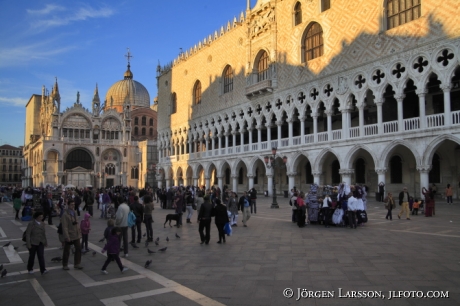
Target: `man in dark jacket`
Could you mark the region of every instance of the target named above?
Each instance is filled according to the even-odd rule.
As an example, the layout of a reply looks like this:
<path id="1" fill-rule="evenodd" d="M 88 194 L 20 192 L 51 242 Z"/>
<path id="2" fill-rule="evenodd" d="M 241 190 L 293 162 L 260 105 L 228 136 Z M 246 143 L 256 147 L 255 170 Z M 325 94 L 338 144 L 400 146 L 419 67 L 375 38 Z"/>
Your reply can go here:
<path id="1" fill-rule="evenodd" d="M 250 191 L 250 199 L 251 211 L 251 215 L 252 213 L 256 214 L 256 208 L 257 192 L 255 188 L 252 188 Z"/>
<path id="2" fill-rule="evenodd" d="M 43 217 L 42 221 L 45 222 L 45 221 L 48 216 L 48 224 L 50 225 L 54 224 L 52 222 L 52 210 L 53 208 L 52 195 L 50 194 L 46 195 L 43 195 L 42 201 L 41 203 L 43 210 Z"/>
<path id="3" fill-rule="evenodd" d="M 140 243 L 141 241 L 142 234 L 141 230 L 141 226 L 143 218 L 144 210 L 143 205 L 139 203 L 139 199 L 138 196 L 134 196 L 134 202 L 130 207 L 136 217 L 136 224 L 131 228 L 132 232 L 132 239 L 131 243 L 134 248 L 138 248 L 135 245 L 136 229 L 137 227 L 137 243 Z"/>
<path id="4" fill-rule="evenodd" d="M 204 244 L 209 244 L 210 238 L 210 228 L 212 217 L 212 213 L 213 209 L 212 204 L 211 204 L 209 195 L 204 196 L 204 203 L 201 205 L 197 220 L 199 223 L 199 232 L 201 240 L 201 244 L 206 243 Z M 203 230 L 206 229 L 206 235 L 204 235 Z"/>

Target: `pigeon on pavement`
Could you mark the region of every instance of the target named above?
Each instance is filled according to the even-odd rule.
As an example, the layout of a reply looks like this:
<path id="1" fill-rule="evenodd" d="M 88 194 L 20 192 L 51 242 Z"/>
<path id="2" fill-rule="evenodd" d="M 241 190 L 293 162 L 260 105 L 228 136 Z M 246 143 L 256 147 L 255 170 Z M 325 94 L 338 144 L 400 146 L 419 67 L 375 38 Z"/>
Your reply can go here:
<path id="1" fill-rule="evenodd" d="M 99 242 L 103 242 L 105 239 L 105 237 L 100 240 L 99 241 Z"/>
<path id="2" fill-rule="evenodd" d="M 1 278 L 2 278 L 7 275 L 7 271 L 5 268 L 1 273 Z"/>
<path id="3" fill-rule="evenodd" d="M 160 239 L 158 236 L 156 240 L 158 242 Z"/>
<path id="4" fill-rule="evenodd" d="M 149 241 L 147 239 L 145 242 L 145 247 L 148 247 L 149 243 Z"/>
<path id="5" fill-rule="evenodd" d="M 61 262 L 62 260 L 62 258 L 60 257 L 55 257 L 51 259 L 51 262 Z"/>
<path id="6" fill-rule="evenodd" d="M 148 254 L 152 254 L 157 252 L 151 251 L 149 248 L 148 250 Z"/>
<path id="7" fill-rule="evenodd" d="M 168 238 L 167 236 L 166 241 L 169 242 L 169 237 Z"/>
<path id="8" fill-rule="evenodd" d="M 98 253 L 95 251 L 93 251 L 92 254 L 94 256 Z"/>
<path id="9" fill-rule="evenodd" d="M 3 264 L 1 264 L 0 267 L 0 271 L 4 270 L 3 269 Z"/>
<path id="10" fill-rule="evenodd" d="M 163 248 L 158 250 L 161 251 L 163 252 L 166 251 L 167 247 Z"/>
<path id="11" fill-rule="evenodd" d="M 180 238 L 180 237 L 177 233 L 175 234 L 176 238 Z"/>
<path id="12" fill-rule="evenodd" d="M 158 246 L 159 245 L 158 241 L 155 241 L 155 245 Z"/>
<path id="13" fill-rule="evenodd" d="M 150 267 L 149 266 L 152 262 L 152 260 L 147 260 L 144 266 L 146 268 Z"/>
<path id="14" fill-rule="evenodd" d="M 143 236 L 144 238 L 146 235 L 146 233 L 144 233 Z"/>
<path id="15" fill-rule="evenodd" d="M 12 243 L 10 242 L 9 242 L 4 245 L 3 246 L 3 247 L 7 247 Z"/>

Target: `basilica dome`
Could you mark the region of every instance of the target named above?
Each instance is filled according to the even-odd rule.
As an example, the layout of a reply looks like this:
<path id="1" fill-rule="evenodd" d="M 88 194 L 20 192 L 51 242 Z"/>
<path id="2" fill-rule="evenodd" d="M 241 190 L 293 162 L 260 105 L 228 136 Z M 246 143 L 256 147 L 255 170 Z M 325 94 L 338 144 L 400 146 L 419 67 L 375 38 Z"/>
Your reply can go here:
<path id="1" fill-rule="evenodd" d="M 124 79 L 117 82 L 111 86 L 107 92 L 106 97 L 106 109 L 117 109 L 117 111 L 122 112 L 125 101 L 127 101 L 133 108 L 144 107 L 150 107 L 150 97 L 148 92 L 146 88 L 140 83 L 134 80 L 133 79 L 133 74 L 130 69 L 130 65 L 128 63 L 128 68 L 124 75 Z"/>

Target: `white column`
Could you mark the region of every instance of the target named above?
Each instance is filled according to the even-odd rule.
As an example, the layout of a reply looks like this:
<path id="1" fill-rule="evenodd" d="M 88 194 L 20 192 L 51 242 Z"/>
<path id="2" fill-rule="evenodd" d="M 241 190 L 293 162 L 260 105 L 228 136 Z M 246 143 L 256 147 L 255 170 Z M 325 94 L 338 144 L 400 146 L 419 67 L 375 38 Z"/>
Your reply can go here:
<path id="1" fill-rule="evenodd" d="M 261 150 L 261 136 L 262 132 L 261 131 L 262 127 L 260 125 L 257 127 L 258 135 L 258 150 Z"/>
<path id="2" fill-rule="evenodd" d="M 452 123 L 451 105 L 451 101 L 450 92 L 451 88 L 450 85 L 446 85 L 448 86 L 443 86 L 441 87 L 443 91 L 444 95 L 444 112 L 445 122 L 445 126 L 450 127 Z"/>
<path id="3" fill-rule="evenodd" d="M 318 117 L 317 113 L 312 113 L 313 123 L 314 140 L 315 144 L 316 143 L 318 142 L 318 126 L 317 121 Z"/>
<path id="4" fill-rule="evenodd" d="M 299 117 L 299 118 L 301 125 L 301 142 L 299 143 L 304 144 L 305 142 L 305 138 L 304 140 L 305 132 L 305 118 L 306 117 L 303 116 Z"/>
<path id="5" fill-rule="evenodd" d="M 312 171 L 312 174 L 314 178 L 314 183 L 320 185 L 321 183 L 321 172 Z"/>
<path id="6" fill-rule="evenodd" d="M 229 136 L 228 138 L 229 135 L 227 131 L 225 134 L 225 145 L 226 153 L 228 153 L 229 139 L 228 140 Z"/>
<path id="7" fill-rule="evenodd" d="M 289 191 L 289 192 L 294 188 L 295 184 L 295 175 L 296 177 L 297 173 L 293 172 L 286 174 L 288 175 Z"/>
<path id="8" fill-rule="evenodd" d="M 272 147 L 271 146 L 271 124 L 267 124 L 266 126 L 267 130 L 267 138 L 268 148 Z"/>
<path id="9" fill-rule="evenodd" d="M 385 179 L 386 177 L 386 168 L 378 168 L 380 169 L 375 169 L 375 170 L 378 175 L 378 183 L 379 185 L 382 181 L 385 185 L 386 183 Z M 376 188 L 377 192 L 378 190 L 378 184 Z M 384 197 L 386 196 L 385 194 Z"/>
<path id="10" fill-rule="evenodd" d="M 237 178 L 238 180 L 238 176 L 232 176 L 232 189 L 234 192 L 238 192 L 238 186 L 237 182 L 238 184 Z"/>
<path id="11" fill-rule="evenodd" d="M 287 120 L 288 124 L 288 137 L 289 145 L 292 146 L 293 144 L 293 139 L 292 141 L 293 135 L 293 119 L 291 118 Z"/>
<path id="12" fill-rule="evenodd" d="M 351 178 L 353 173 L 354 175 L 354 169 L 340 169 L 339 171 L 339 175 L 340 173 L 342 177 L 342 182 L 344 182 L 348 184 L 349 185 L 351 185 Z"/>
<path id="13" fill-rule="evenodd" d="M 398 119 L 398 132 L 402 132 L 406 129 L 404 128 L 403 115 L 403 100 L 405 96 L 406 95 L 402 95 L 394 98 L 397 100 Z"/>
<path id="14" fill-rule="evenodd" d="M 218 136 L 218 149 L 220 150 L 222 147 L 222 138 L 220 134 Z M 219 153 L 220 155 L 220 152 Z"/>
<path id="15" fill-rule="evenodd" d="M 212 144 L 211 145 L 212 150 L 214 153 L 215 147 L 215 140 L 216 136 L 212 136 L 211 139 Z"/>
<path id="16" fill-rule="evenodd" d="M 249 187 L 248 189 L 252 189 L 254 186 L 254 177 L 255 176 L 251 175 L 246 176 L 248 177 Z"/>
<path id="17" fill-rule="evenodd" d="M 193 184 L 194 186 L 198 186 L 198 177 L 193 177 Z"/>
<path id="18" fill-rule="evenodd" d="M 253 127 L 249 127 L 248 129 L 249 137 L 249 150 L 253 149 L 252 148 L 253 139 L 252 135 L 253 131 Z"/>
<path id="19" fill-rule="evenodd" d="M 360 105 L 362 106 L 359 106 L 359 136 L 361 137 L 365 136 L 364 129 L 365 122 L 364 121 L 364 105 Z"/>
<path id="20" fill-rule="evenodd" d="M 425 103 L 426 91 L 424 88 L 424 90 L 416 92 L 419 98 L 419 122 L 420 126 L 419 127 L 420 129 L 424 129 L 426 126 L 426 110 Z"/>
<path id="21" fill-rule="evenodd" d="M 380 135 L 384 134 L 383 121 L 383 113 L 382 111 L 383 99 L 375 99 L 374 101 L 377 107 L 377 112 L 378 130 L 378 134 Z"/>
<path id="22" fill-rule="evenodd" d="M 281 129 L 282 121 L 278 121 L 277 124 L 277 147 L 280 148 L 281 148 Z"/>
<path id="23" fill-rule="evenodd" d="M 209 177 L 205 177 L 205 188 L 207 189 L 211 188 L 210 182 L 210 178 Z"/>
<path id="24" fill-rule="evenodd" d="M 267 186 L 269 196 L 273 196 L 273 174 L 267 174 L 268 183 Z"/>
<path id="25" fill-rule="evenodd" d="M 232 131 L 232 137 L 233 141 L 232 146 L 234 148 L 236 148 L 236 131 Z M 235 152 L 236 151 L 232 152 L 235 153 Z"/>
<path id="26" fill-rule="evenodd" d="M 327 116 L 327 127 L 328 137 L 328 141 L 332 141 L 333 140 L 332 133 L 332 111 L 328 111 L 326 112 Z"/>
<path id="27" fill-rule="evenodd" d="M 219 187 L 222 192 L 223 190 L 223 177 L 221 176 L 217 176 L 218 182 L 218 187 Z"/>
<path id="28" fill-rule="evenodd" d="M 429 187 L 429 173 L 431 169 L 431 165 L 423 165 L 425 166 L 418 167 L 417 170 L 419 171 L 420 175 L 420 192 L 419 196 L 420 198 L 424 198 L 423 194 L 422 193 L 422 189 L 424 186 L 427 190 Z"/>
<path id="29" fill-rule="evenodd" d="M 240 145 L 241 151 L 239 152 L 243 153 L 244 151 L 244 133 L 245 133 L 244 129 L 241 128 L 240 131 Z"/>

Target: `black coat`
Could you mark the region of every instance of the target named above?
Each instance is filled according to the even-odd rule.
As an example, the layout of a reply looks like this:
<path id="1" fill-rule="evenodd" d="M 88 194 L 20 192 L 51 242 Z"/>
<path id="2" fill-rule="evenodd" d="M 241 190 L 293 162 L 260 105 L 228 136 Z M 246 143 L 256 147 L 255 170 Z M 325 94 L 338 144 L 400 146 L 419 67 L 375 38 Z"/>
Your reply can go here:
<path id="1" fill-rule="evenodd" d="M 215 224 L 225 224 L 229 222 L 229 219 L 226 206 L 222 205 L 223 204 L 218 204 L 214 209 L 215 220 Z"/>
<path id="2" fill-rule="evenodd" d="M 198 218 L 199 222 L 200 220 L 204 220 L 211 219 L 213 211 L 212 205 L 209 201 L 206 201 L 201 205 L 197 220 Z"/>

